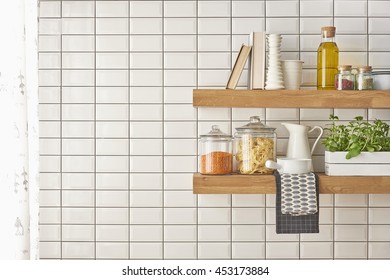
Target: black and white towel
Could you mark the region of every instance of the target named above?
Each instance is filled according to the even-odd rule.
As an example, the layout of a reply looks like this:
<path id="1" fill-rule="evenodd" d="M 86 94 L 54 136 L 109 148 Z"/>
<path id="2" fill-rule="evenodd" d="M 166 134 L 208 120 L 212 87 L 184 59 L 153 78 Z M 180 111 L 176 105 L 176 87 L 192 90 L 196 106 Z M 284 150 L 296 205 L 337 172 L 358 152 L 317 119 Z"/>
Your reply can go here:
<path id="1" fill-rule="evenodd" d="M 319 202 L 318 179 L 316 173 L 298 174 L 280 174 L 277 172 L 274 173 L 276 180 L 276 233 L 319 233 Z"/>

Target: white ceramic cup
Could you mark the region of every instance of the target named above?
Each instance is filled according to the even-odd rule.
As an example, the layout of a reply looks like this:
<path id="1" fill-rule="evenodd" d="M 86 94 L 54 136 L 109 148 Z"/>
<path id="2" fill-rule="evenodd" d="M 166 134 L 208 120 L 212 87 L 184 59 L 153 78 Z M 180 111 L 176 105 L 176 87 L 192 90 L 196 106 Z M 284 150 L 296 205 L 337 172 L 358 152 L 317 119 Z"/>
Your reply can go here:
<path id="1" fill-rule="evenodd" d="M 300 87 L 302 79 L 302 69 L 303 61 L 297 60 L 283 60 L 281 61 L 283 73 L 285 88 L 285 89 L 289 89 L 293 90 L 300 89 Z"/>
<path id="2" fill-rule="evenodd" d="M 265 164 L 266 167 L 272 169 L 277 169 L 280 174 L 288 173 L 289 174 L 300 174 L 307 173 L 311 172 L 312 163 L 312 159 L 307 159 L 287 158 L 277 158 L 277 162 L 275 162 L 271 160 L 267 160 Z"/>

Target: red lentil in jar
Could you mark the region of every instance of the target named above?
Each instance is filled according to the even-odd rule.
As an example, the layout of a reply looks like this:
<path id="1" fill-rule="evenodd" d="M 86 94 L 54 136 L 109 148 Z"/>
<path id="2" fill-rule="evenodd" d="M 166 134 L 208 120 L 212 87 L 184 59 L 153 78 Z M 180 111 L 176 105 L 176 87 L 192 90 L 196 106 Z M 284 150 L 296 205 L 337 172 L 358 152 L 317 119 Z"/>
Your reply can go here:
<path id="1" fill-rule="evenodd" d="M 200 173 L 210 175 L 220 175 L 231 174 L 233 170 L 232 165 L 233 158 L 232 147 L 232 137 L 229 135 L 224 133 L 220 130 L 218 126 L 214 125 L 209 133 L 200 136 Z"/>

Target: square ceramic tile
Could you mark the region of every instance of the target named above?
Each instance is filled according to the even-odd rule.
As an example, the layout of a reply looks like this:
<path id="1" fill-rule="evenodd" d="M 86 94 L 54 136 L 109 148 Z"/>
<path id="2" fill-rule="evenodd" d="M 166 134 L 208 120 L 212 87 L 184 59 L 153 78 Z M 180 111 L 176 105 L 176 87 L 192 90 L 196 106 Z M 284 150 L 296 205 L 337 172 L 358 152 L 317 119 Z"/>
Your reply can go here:
<path id="1" fill-rule="evenodd" d="M 55 36 L 49 35 L 39 35 L 39 43 L 38 48 L 39 46 L 39 51 L 60 51 L 61 47 L 61 44 L 60 35 Z"/>
<path id="2" fill-rule="evenodd" d="M 39 12 L 39 16 L 40 18 L 49 17 L 60 17 L 61 15 L 61 3 L 58 1 L 54 2 L 42 2 L 40 3 Z"/>
<path id="3" fill-rule="evenodd" d="M 40 236 L 40 241 L 60 241 L 61 237 L 61 227 L 58 225 L 41 225 L 39 226 Z"/>
<path id="4" fill-rule="evenodd" d="M 40 224 L 59 224 L 61 220 L 61 212 L 60 208 L 40 208 Z"/>
<path id="5" fill-rule="evenodd" d="M 59 242 L 40 242 L 39 247 L 40 245 L 40 259 L 60 259 L 61 257 L 61 243 Z"/>

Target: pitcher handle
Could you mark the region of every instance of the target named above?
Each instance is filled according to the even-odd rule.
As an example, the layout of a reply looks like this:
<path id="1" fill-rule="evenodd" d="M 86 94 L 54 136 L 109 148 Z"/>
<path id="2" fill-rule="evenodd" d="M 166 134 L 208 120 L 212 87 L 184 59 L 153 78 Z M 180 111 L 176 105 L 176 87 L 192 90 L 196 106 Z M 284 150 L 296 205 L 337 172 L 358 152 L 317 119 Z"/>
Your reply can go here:
<path id="1" fill-rule="evenodd" d="M 313 132 L 315 129 L 319 129 L 320 131 L 320 133 L 313 145 L 312 149 L 311 150 L 311 154 L 313 154 L 315 148 L 323 134 L 323 132 L 324 132 L 322 127 L 318 126 L 314 126 L 313 128 L 309 130 L 309 133 Z"/>

